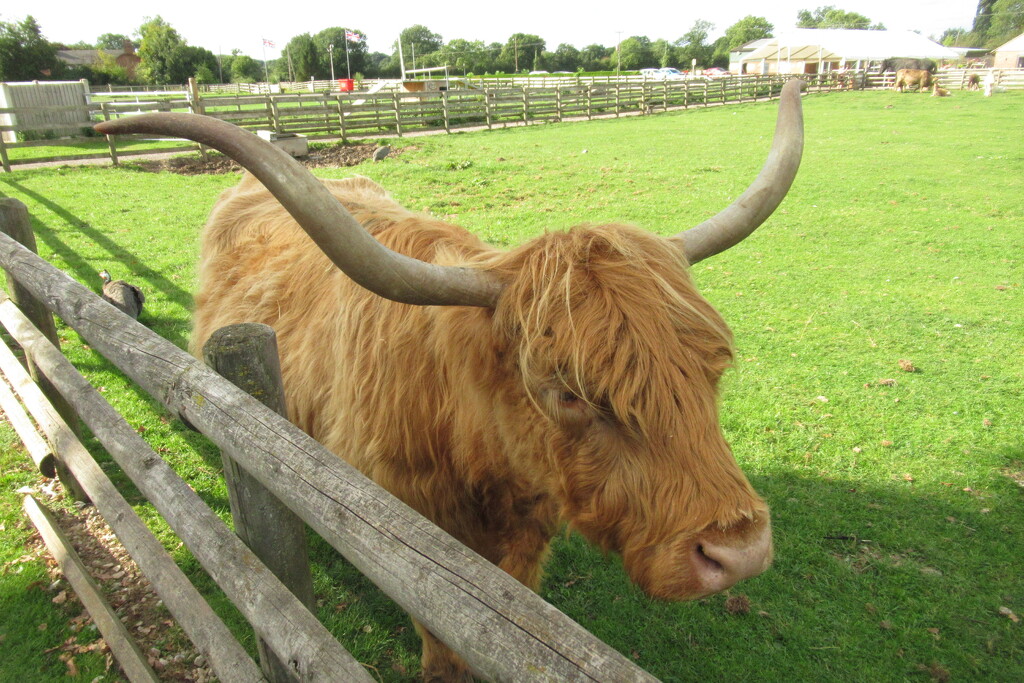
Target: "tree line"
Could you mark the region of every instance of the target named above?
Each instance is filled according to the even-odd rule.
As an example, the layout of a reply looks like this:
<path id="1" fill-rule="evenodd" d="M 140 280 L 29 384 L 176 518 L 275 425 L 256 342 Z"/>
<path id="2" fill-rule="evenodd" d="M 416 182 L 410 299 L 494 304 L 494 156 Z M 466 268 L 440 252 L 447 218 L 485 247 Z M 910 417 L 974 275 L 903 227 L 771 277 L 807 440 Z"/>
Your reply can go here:
<path id="1" fill-rule="evenodd" d="M 406 69 L 446 66 L 456 75 L 513 74 L 533 71 L 566 72 L 631 71 L 650 67 L 703 68 L 728 66 L 730 52 L 751 41 L 773 36 L 774 26 L 762 17 L 749 15 L 727 28 L 721 38 L 710 40 L 714 25 L 701 19 L 674 41 L 632 35 L 611 46 L 593 44 L 580 48 L 563 42 L 552 49 L 538 34 L 514 33 L 504 43 L 462 39 L 446 40 L 423 25 L 404 28 L 390 53 L 368 51 L 366 34 L 357 27 L 331 27 L 294 36 L 282 47 L 280 58 L 263 62 L 236 50 L 218 55 L 205 48 L 191 45 L 162 17 L 148 18 L 131 37 L 107 32 L 91 43 L 60 44 L 47 41 L 33 16 L 18 22 L 0 22 L 0 81 L 86 78 L 96 84 L 116 83 L 181 84 L 194 77 L 201 83 L 279 81 L 337 78 L 398 78 L 404 61 Z M 1024 0 L 980 0 L 972 29 L 947 29 L 939 41 L 949 46 L 995 47 L 1024 31 Z M 859 14 L 824 5 L 813 10 L 799 10 L 795 25 L 799 28 L 835 28 L 884 30 L 885 26 Z M 91 66 L 70 66 L 57 57 L 60 49 L 97 50 L 97 58 Z M 120 65 L 104 50 L 119 50 L 127 41 L 136 49 L 141 61 L 134 72 Z"/>

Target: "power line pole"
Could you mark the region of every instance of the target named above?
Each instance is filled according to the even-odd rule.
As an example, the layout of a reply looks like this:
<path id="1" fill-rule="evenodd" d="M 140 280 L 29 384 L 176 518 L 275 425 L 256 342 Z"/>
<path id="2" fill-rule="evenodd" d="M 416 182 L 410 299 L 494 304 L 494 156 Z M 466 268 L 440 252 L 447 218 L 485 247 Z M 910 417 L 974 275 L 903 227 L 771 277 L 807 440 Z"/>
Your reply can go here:
<path id="1" fill-rule="evenodd" d="M 623 31 L 617 31 L 614 33 L 618 34 L 618 41 L 615 45 L 615 78 L 618 78 L 618 72 L 622 71 L 623 67 Z"/>

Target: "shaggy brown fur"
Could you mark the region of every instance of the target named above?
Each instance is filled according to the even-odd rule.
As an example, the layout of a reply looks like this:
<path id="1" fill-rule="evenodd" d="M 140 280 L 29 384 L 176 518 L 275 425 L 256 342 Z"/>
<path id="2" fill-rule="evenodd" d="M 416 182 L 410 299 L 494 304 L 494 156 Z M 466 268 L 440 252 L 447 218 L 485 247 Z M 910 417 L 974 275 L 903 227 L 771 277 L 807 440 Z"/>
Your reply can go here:
<path id="1" fill-rule="evenodd" d="M 496 308 L 419 307 L 389 302 L 359 287 L 333 266 L 254 177 L 247 175 L 239 186 L 222 194 L 204 231 L 193 349 L 196 353 L 217 327 L 244 321 L 265 322 L 277 331 L 290 420 L 383 486 L 526 585 L 537 589 L 549 540 L 564 520 L 602 548 L 621 553 L 631 578 L 653 597 L 688 600 L 727 587 L 709 580 L 705 547 L 756 548 L 760 570 L 771 560 L 768 509 L 735 464 L 718 424 L 716 384 L 731 360 L 731 334 L 721 317 L 696 291 L 680 250 L 668 241 L 625 225 L 580 226 L 564 233 L 548 233 L 510 252 L 495 251 L 463 229 L 408 212 L 393 202 L 379 186 L 363 178 L 324 182 L 358 220 L 385 246 L 423 260 L 488 269 L 508 284 Z M 422 628 L 424 677 L 454 680 L 466 675 L 464 663 Z"/>
<path id="2" fill-rule="evenodd" d="M 894 89 L 899 92 L 903 92 L 905 88 L 914 86 L 918 87 L 919 92 L 924 92 L 932 85 L 933 77 L 929 71 L 921 69 L 901 69 L 897 71 Z"/>

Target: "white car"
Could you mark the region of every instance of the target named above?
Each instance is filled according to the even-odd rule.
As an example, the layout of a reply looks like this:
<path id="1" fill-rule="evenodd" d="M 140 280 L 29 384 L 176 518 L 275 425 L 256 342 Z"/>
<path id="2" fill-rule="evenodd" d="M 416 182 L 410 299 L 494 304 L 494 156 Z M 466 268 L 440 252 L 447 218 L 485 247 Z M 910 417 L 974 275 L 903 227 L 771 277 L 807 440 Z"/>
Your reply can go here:
<path id="1" fill-rule="evenodd" d="M 663 68 L 650 68 L 641 70 L 640 75 L 649 80 L 681 80 L 685 79 L 685 75 L 677 69 L 669 67 Z"/>

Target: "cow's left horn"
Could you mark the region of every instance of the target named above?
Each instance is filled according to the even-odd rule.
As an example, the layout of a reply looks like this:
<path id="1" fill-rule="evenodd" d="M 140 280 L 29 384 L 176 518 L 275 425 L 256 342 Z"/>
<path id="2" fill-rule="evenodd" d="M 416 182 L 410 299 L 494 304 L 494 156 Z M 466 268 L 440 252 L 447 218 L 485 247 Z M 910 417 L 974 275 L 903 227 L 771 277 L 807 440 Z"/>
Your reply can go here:
<path id="1" fill-rule="evenodd" d="M 791 80 L 784 86 L 780 98 L 779 113 L 773 143 L 766 162 L 756 179 L 740 197 L 717 215 L 690 229 L 671 238 L 681 244 L 690 265 L 730 248 L 748 236 L 772 214 L 788 192 L 799 167 L 803 146 L 803 123 L 800 97 L 803 81 Z"/>
<path id="2" fill-rule="evenodd" d="M 408 257 L 388 249 L 374 239 L 321 183 L 288 154 L 253 134 L 229 123 L 209 117 L 182 113 L 156 113 L 129 117 L 97 124 L 94 129 L 103 134 L 144 133 L 186 138 L 219 150 L 254 174 L 334 263 L 357 283 L 383 297 L 403 303 L 425 305 L 459 305 L 494 307 L 503 285 L 488 273 L 467 268 L 440 266 Z"/>

